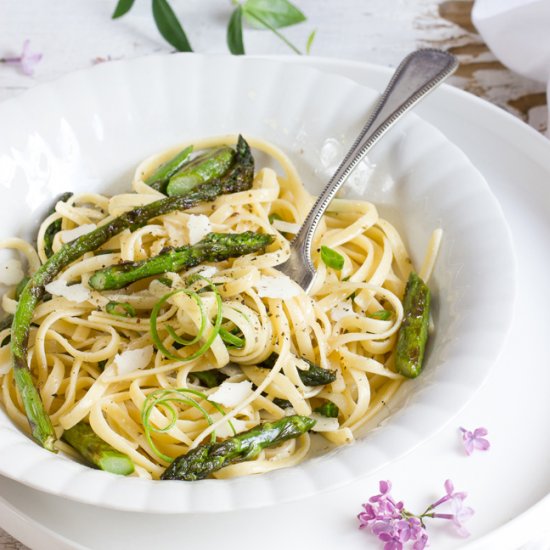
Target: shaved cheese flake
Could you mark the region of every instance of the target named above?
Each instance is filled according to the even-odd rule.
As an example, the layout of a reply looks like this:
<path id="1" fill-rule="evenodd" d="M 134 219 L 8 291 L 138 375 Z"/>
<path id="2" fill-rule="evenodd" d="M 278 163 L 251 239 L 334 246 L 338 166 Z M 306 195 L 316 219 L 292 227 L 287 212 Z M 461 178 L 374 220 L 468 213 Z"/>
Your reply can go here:
<path id="1" fill-rule="evenodd" d="M 313 413 L 309 416 L 316 421 L 316 424 L 313 426 L 312 431 L 319 432 L 330 432 L 335 431 L 339 429 L 339 423 L 337 418 L 331 418 L 315 413 Z"/>
<path id="2" fill-rule="evenodd" d="M 55 296 L 59 296 L 67 298 L 70 301 L 76 303 L 83 303 L 91 298 L 90 290 L 80 283 L 74 285 L 68 286 L 66 281 L 62 280 L 55 280 L 44 287 L 46 291 Z"/>
<path id="3" fill-rule="evenodd" d="M 217 273 L 218 270 L 216 266 L 204 266 L 199 272 L 200 275 L 206 278 L 210 278 Z"/>
<path id="4" fill-rule="evenodd" d="M 62 243 L 68 243 L 81 236 L 91 232 L 98 227 L 94 224 L 85 224 L 70 230 L 59 231 L 59 237 Z"/>
<path id="5" fill-rule="evenodd" d="M 234 433 L 228 422 L 232 422 L 231 423 L 236 433 L 241 433 L 247 430 L 247 424 L 245 421 L 233 418 L 225 422 L 221 423 L 215 430 L 216 436 L 221 438 L 232 437 Z M 213 421 L 215 422 L 223 416 L 220 414 L 216 414 L 211 416 Z"/>
<path id="6" fill-rule="evenodd" d="M 234 383 L 230 382 L 223 382 L 216 391 L 208 396 L 209 400 L 218 403 L 227 407 L 234 407 L 244 400 L 252 394 L 252 385 L 250 381 L 246 380 L 241 382 Z"/>
<path id="7" fill-rule="evenodd" d="M 21 262 L 17 259 L 12 258 L 4 261 L 0 266 L 0 283 L 7 285 L 14 285 L 20 282 L 24 277 L 24 273 Z"/>
<path id="8" fill-rule="evenodd" d="M 173 246 L 184 246 L 184 232 L 181 226 L 173 223 L 168 220 L 164 221 L 164 225 L 167 231 L 170 240 Z"/>
<path id="9" fill-rule="evenodd" d="M 116 367 L 116 375 L 124 375 L 145 368 L 149 363 L 153 355 L 153 346 L 150 345 L 143 348 L 132 350 L 128 350 L 116 355 L 114 359 L 114 364 Z"/>
<path id="10" fill-rule="evenodd" d="M 259 297 L 286 299 L 300 295 L 301 290 L 299 286 L 289 278 L 284 276 L 280 277 L 262 276 L 256 286 Z"/>
<path id="11" fill-rule="evenodd" d="M 281 220 L 273 220 L 272 226 L 279 231 L 288 233 L 297 234 L 300 229 L 301 225 L 296 223 L 292 223 Z"/>
<path id="12" fill-rule="evenodd" d="M 195 215 L 191 214 L 189 217 L 188 223 L 189 239 L 190 244 L 193 245 L 197 243 L 201 240 L 207 235 L 211 232 L 211 224 L 209 218 L 203 214 Z"/>

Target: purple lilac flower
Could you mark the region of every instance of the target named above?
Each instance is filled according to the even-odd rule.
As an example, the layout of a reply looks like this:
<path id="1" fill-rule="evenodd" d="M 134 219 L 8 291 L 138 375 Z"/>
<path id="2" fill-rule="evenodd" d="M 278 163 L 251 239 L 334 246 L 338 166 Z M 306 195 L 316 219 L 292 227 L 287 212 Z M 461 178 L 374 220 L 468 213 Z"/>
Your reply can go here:
<path id="1" fill-rule="evenodd" d="M 30 50 L 30 40 L 26 39 L 23 45 L 21 56 L 0 58 L 0 62 L 13 65 L 19 66 L 23 73 L 28 76 L 32 76 L 36 65 L 42 58 L 42 53 L 32 53 Z"/>
<path id="2" fill-rule="evenodd" d="M 413 550 L 423 550 L 428 539 L 421 520 L 405 510 L 403 502 L 396 502 L 391 495 L 391 483 L 387 481 L 380 481 L 379 486 L 380 493 L 369 498 L 368 503 L 363 504 L 363 512 L 358 514 L 359 528 L 367 528 L 384 543 L 384 550 L 403 550 L 405 542 L 415 546 Z"/>
<path id="3" fill-rule="evenodd" d="M 475 449 L 485 451 L 490 448 L 490 442 L 484 438 L 488 433 L 487 429 L 483 427 L 480 427 L 471 432 L 462 427 L 458 428 L 462 433 L 463 443 L 467 454 L 471 455 Z"/>
<path id="4" fill-rule="evenodd" d="M 468 495 L 464 492 L 455 492 L 454 486 L 451 480 L 446 480 L 444 485 L 446 494 L 430 506 L 420 515 L 413 514 L 405 509 L 402 501 L 396 502 L 390 493 L 392 484 L 388 481 L 380 481 L 379 486 L 380 493 L 369 498 L 368 502 L 362 505 L 364 511 L 358 514 L 359 528 L 366 528 L 384 544 L 384 550 L 423 550 L 429 544 L 424 519 L 429 518 L 445 519 L 450 521 L 460 536 L 468 537 L 469 533 L 463 525 L 474 513 L 473 509 L 464 505 L 464 501 Z M 452 513 L 435 512 L 434 510 L 445 503 L 449 503 Z"/>
<path id="5" fill-rule="evenodd" d="M 470 535 L 469 531 L 464 527 L 463 523 L 470 519 L 474 514 L 474 510 L 470 507 L 464 506 L 463 501 L 454 499 L 452 502 L 453 514 L 453 519 L 451 520 L 455 529 L 459 535 L 465 538 Z"/>
<path id="6" fill-rule="evenodd" d="M 460 536 L 466 537 L 470 534 L 462 524 L 469 519 L 475 513 L 472 508 L 464 506 L 464 501 L 467 496 L 466 492 L 454 492 L 454 487 L 451 480 L 446 480 L 444 485 L 447 494 L 429 507 L 423 515 L 423 516 L 442 519 L 447 519 L 451 521 L 457 532 Z M 448 501 L 450 501 L 453 513 L 434 513 L 430 511 Z"/>

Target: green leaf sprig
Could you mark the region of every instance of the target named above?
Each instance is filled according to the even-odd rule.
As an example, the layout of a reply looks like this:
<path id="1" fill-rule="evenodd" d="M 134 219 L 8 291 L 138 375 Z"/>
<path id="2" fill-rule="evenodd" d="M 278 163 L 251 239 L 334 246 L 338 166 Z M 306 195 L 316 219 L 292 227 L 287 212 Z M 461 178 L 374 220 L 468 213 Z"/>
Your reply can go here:
<path id="1" fill-rule="evenodd" d="M 336 251 L 328 247 L 323 245 L 320 250 L 323 263 L 329 267 L 335 270 L 339 271 L 343 268 L 344 264 L 344 257 Z"/>
<path id="2" fill-rule="evenodd" d="M 241 2 L 237 0 L 231 0 L 235 6 L 228 23 L 226 39 L 229 50 L 234 55 L 245 55 L 245 49 L 243 35 L 243 17 L 250 26 L 259 29 L 266 29 L 272 32 L 297 54 L 302 55 L 301 51 L 281 33 L 278 29 L 294 25 L 306 21 L 306 17 L 303 12 L 288 0 L 245 0 Z M 177 50 L 183 52 L 192 52 L 193 49 L 181 22 L 175 13 L 168 0 L 152 0 L 152 10 L 155 23 L 162 37 Z M 131 10 L 135 0 L 119 0 L 111 18 L 117 19 L 123 16 Z M 305 50 L 309 55 L 316 33 L 315 29 L 308 37 Z"/>
<path id="3" fill-rule="evenodd" d="M 281 33 L 278 29 L 301 23 L 306 20 L 304 13 L 287 0 L 246 0 L 241 3 L 236 0 L 232 1 L 237 5 L 229 21 L 227 33 L 227 41 L 230 51 L 235 54 L 240 55 L 245 53 L 243 38 L 242 22 L 243 16 L 252 27 L 259 29 L 268 29 L 273 33 L 298 55 L 302 55 L 301 51 Z M 306 45 L 306 53 L 310 52 L 315 35 L 315 30 L 309 35 Z"/>

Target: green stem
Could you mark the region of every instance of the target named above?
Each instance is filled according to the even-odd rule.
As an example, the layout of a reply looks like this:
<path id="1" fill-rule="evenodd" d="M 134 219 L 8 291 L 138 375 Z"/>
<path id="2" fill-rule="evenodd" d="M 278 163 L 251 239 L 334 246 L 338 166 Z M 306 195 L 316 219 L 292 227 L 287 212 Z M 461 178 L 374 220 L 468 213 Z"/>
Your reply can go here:
<path id="1" fill-rule="evenodd" d="M 281 40 L 298 55 L 303 55 L 301 51 L 295 46 L 281 33 L 277 29 L 271 25 L 265 20 L 257 15 L 247 10 L 247 15 L 255 19 L 261 24 L 270 30 Z"/>

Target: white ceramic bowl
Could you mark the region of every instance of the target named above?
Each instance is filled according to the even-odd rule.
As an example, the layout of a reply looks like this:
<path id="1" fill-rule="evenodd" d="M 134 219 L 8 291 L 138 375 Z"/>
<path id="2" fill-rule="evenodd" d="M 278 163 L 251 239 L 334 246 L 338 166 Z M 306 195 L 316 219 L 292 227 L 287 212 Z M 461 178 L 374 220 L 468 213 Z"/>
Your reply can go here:
<path id="1" fill-rule="evenodd" d="M 405 236 L 414 260 L 419 263 L 432 229 L 442 227 L 445 233 L 442 250 L 432 280 L 436 331 L 431 343 L 423 376 L 402 386 L 385 419 L 379 418 L 357 443 L 312 458 L 297 467 L 245 478 L 187 483 L 124 478 L 82 466 L 65 457 L 49 453 L 31 441 L 0 411 L 0 474 L 47 492 L 98 506 L 141 512 L 213 512 L 262 506 L 301 498 L 351 481 L 372 472 L 425 441 L 455 415 L 481 385 L 499 354 L 513 316 L 515 266 L 509 233 L 499 205 L 483 179 L 467 158 L 436 129 L 410 113 L 379 145 L 369 158 L 375 167 L 366 187 L 352 192 L 377 204 L 380 210 Z M 133 169 L 145 156 L 186 139 L 238 132 L 271 140 L 291 156 L 311 192 L 318 192 L 327 181 L 320 167 L 321 150 L 329 137 L 346 148 L 352 143 L 376 98 L 375 92 L 344 78 L 277 61 L 220 56 L 174 55 L 105 64 L 35 88 L 0 106 L 0 237 L 18 235 L 32 240 L 39 221 L 55 196 L 66 190 L 113 193 L 126 189 Z"/>

